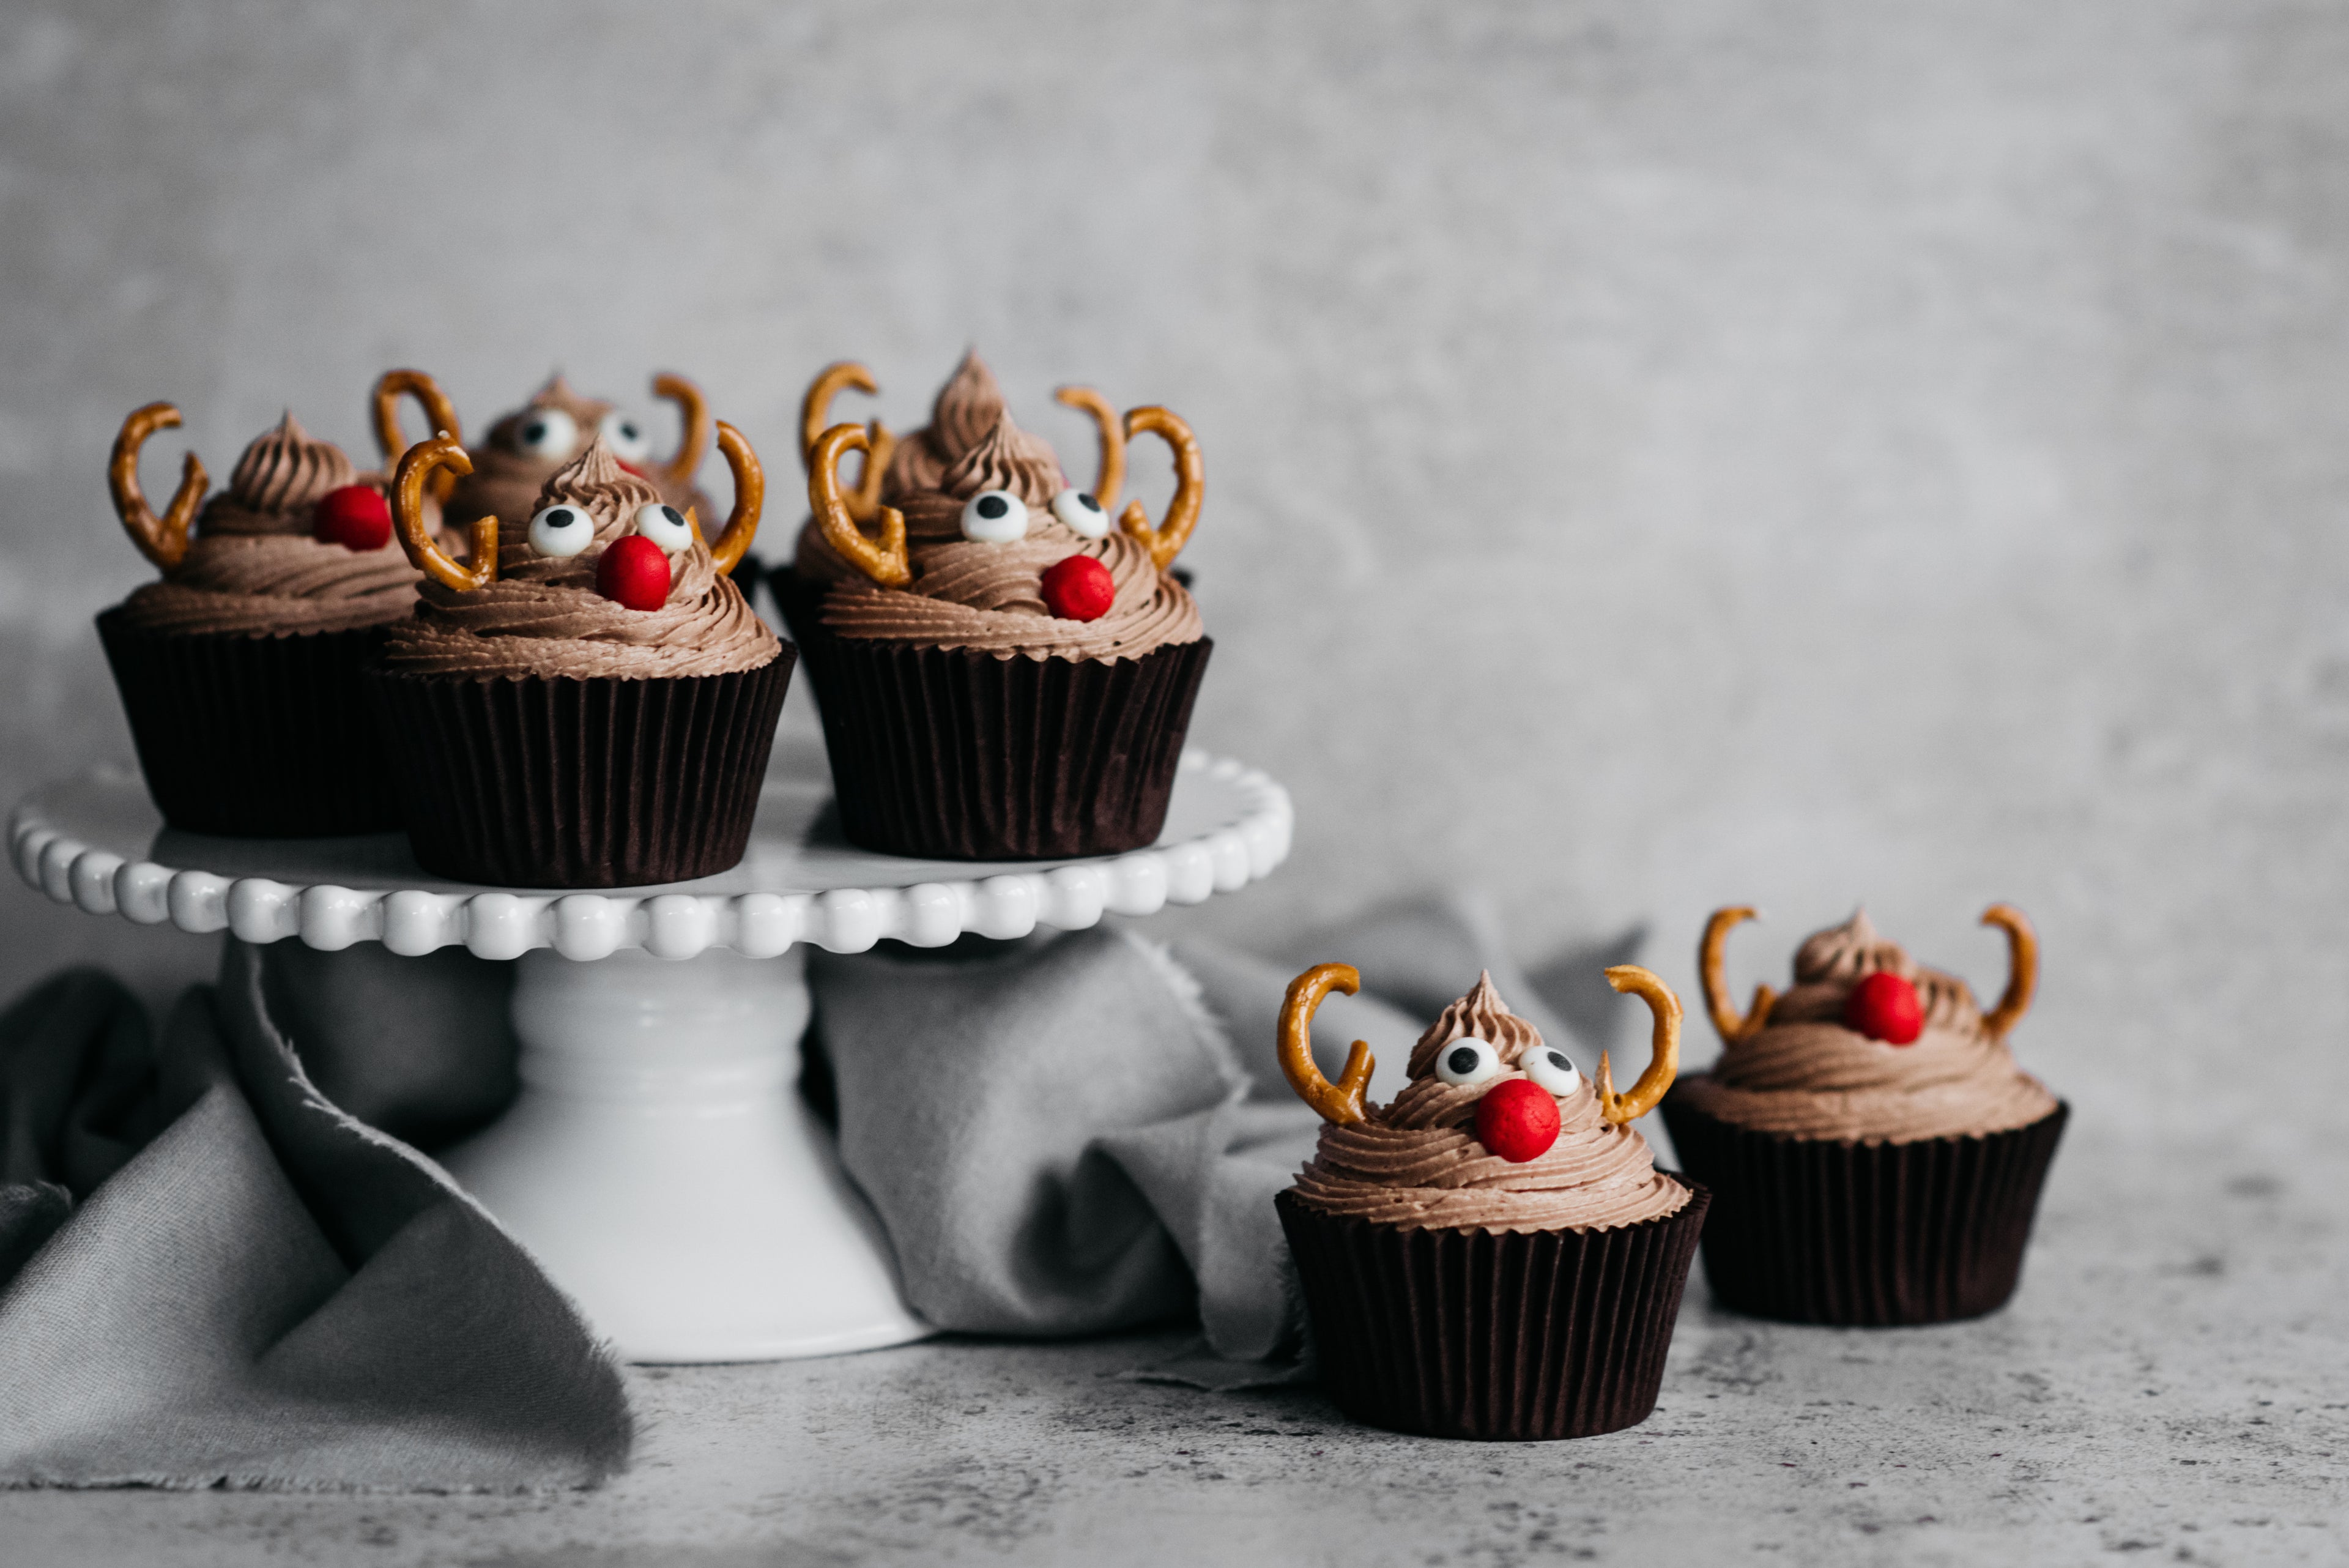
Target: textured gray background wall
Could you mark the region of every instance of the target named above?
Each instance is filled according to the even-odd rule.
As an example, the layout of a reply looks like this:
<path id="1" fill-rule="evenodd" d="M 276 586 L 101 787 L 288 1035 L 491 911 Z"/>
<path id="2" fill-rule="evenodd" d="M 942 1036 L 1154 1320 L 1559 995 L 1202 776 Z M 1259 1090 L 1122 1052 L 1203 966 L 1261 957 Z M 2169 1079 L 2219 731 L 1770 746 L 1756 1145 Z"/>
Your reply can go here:
<path id="1" fill-rule="evenodd" d="M 1218 649 L 1194 733 L 1284 778 L 1300 813 L 1297 855 L 1272 882 L 1184 921 L 1270 942 L 1367 902 L 1449 880 L 1487 888 L 1527 961 L 1643 922 L 1649 959 L 1683 986 L 1704 910 L 1754 899 L 1775 917 L 1737 946 L 1738 981 L 1781 980 L 1793 940 L 1864 899 L 1892 934 L 1994 989 L 2000 948 L 1971 919 L 2002 897 L 2039 919 L 2049 970 L 2023 1054 L 2084 1107 L 2080 1136 L 2154 1172 L 2230 1141 L 2288 1085 L 2267 1137 L 2283 1160 L 2338 1136 L 2348 1086 L 2341 785 L 2349 771 L 2349 377 L 2343 373 L 2349 239 L 2349 12 L 2290 5 L 11 5 L 0 34 L 0 801 L 129 746 L 88 621 L 149 575 L 108 514 L 103 456 L 125 410 L 170 397 L 215 474 L 283 408 L 365 452 L 364 389 L 389 364 L 430 368 L 478 425 L 559 366 L 645 410 L 653 370 L 688 371 L 788 476 L 795 399 L 815 367 L 847 355 L 876 368 L 889 421 L 911 426 L 966 343 L 991 357 L 1022 415 L 1085 466 L 1083 427 L 1047 395 L 1069 379 L 1182 410 L 1206 443 L 1211 500 L 1190 558 Z M 0 891 L 0 981 L 90 953 L 161 982 L 204 961 L 205 943 L 59 911 L 10 880 Z"/>

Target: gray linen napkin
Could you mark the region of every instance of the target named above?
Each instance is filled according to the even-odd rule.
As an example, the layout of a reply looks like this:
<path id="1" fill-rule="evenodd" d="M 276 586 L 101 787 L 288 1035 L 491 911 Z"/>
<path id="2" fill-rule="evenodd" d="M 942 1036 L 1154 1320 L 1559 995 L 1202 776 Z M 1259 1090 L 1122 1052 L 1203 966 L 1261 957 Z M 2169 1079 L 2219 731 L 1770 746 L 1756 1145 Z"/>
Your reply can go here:
<path id="1" fill-rule="evenodd" d="M 843 1162 L 874 1204 L 897 1252 L 911 1305 L 939 1327 L 978 1333 L 1046 1336 L 1096 1333 L 1197 1314 L 1206 1345 L 1179 1376 L 1217 1386 L 1264 1379 L 1267 1368 L 1220 1366 L 1295 1357 L 1303 1324 L 1272 1199 L 1312 1152 L 1319 1123 L 1280 1077 L 1272 1040 L 1285 987 L 1302 964 L 1328 958 L 1358 965 L 1364 994 L 1330 1000 L 1317 1021 L 1314 1049 L 1326 1072 L 1339 1073 L 1352 1038 L 1368 1039 L 1379 1061 L 1371 1094 L 1389 1098 L 1402 1085 L 1408 1051 L 1430 1019 L 1489 968 L 1506 999 L 1561 1047 L 1596 1062 L 1509 961 L 1490 915 L 1472 900 L 1432 899 L 1388 909 L 1274 958 L 1189 940 L 1166 950 L 1122 928 L 936 954 L 810 955 L 816 1039 L 834 1079 Z M 1570 974 L 1638 944 L 1635 931 L 1567 963 Z"/>
<path id="2" fill-rule="evenodd" d="M 257 950 L 231 943 L 217 988 L 192 988 L 154 1044 L 136 1003 L 113 981 L 87 971 L 53 978 L 0 1020 L 0 1482 L 514 1490 L 591 1484 L 625 1462 L 633 1428 L 618 1372 L 571 1306 L 523 1252 L 424 1158 L 323 1099 L 297 1059 L 285 1018 L 302 1015 L 300 973 L 272 988 Z M 434 1041 L 404 1030 L 481 1015 L 485 976 L 461 963 L 424 961 L 397 985 L 365 958 L 344 968 L 348 985 L 378 984 L 379 1006 L 335 1010 L 380 1021 L 383 1041 L 440 1070 L 420 1100 L 347 1065 L 354 1054 L 315 1042 L 396 1120 L 468 1119 L 462 1105 L 483 1056 L 512 1062 L 511 1044 L 496 1037 L 468 1054 L 465 1024 Z M 490 970 L 485 991 L 502 1022 L 503 976 Z"/>

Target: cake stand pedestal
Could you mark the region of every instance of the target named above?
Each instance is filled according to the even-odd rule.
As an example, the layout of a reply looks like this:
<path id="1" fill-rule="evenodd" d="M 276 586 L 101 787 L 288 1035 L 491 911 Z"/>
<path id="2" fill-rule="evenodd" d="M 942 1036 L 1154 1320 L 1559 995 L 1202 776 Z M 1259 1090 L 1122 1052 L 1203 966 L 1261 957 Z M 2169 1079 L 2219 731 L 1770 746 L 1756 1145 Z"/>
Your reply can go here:
<path id="1" fill-rule="evenodd" d="M 10 821 L 10 856 L 24 878 L 59 902 L 144 923 L 334 950 L 370 940 L 408 956 L 459 944 L 482 958 L 520 960 L 512 1005 L 523 1091 L 502 1120 L 441 1157 L 448 1172 L 527 1248 L 626 1359 L 649 1362 L 761 1360 L 833 1354 L 905 1342 L 932 1332 L 905 1303 L 884 1233 L 840 1166 L 831 1136 L 796 1094 L 800 1040 L 809 1017 L 804 946 L 856 953 L 886 938 L 930 948 L 971 932 L 1004 939 L 1201 901 L 1268 874 L 1288 854 L 1292 816 L 1286 792 L 1264 774 L 1194 751 L 1182 759 L 1164 831 L 1151 848 L 1102 859 L 985 864 L 905 859 L 855 850 L 838 836 L 822 751 L 812 742 L 780 741 L 744 861 L 725 875 L 662 887 L 593 892 L 496 889 L 438 880 L 416 867 L 400 835 L 325 840 L 239 840 L 185 834 L 163 826 L 135 772 L 104 770 L 28 796 Z"/>

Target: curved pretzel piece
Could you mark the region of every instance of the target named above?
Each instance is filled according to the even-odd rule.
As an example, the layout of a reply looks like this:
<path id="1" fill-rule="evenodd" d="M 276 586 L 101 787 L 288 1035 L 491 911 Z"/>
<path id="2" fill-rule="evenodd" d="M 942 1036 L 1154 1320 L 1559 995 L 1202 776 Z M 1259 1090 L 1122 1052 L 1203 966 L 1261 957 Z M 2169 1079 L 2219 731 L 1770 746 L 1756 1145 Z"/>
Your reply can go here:
<path id="1" fill-rule="evenodd" d="M 872 447 L 865 429 L 843 422 L 824 431 L 814 444 L 809 458 L 808 487 L 811 507 L 827 542 L 838 553 L 882 587 L 903 587 L 912 581 L 904 514 L 894 507 L 878 507 L 881 535 L 877 542 L 864 534 L 855 522 L 839 485 L 836 465 L 842 454 L 852 450 L 867 452 L 867 473 L 873 472 Z"/>
<path id="2" fill-rule="evenodd" d="M 1603 1053 L 1595 1083 L 1604 1121 L 1619 1126 L 1649 1112 L 1659 1103 L 1676 1078 L 1682 1010 L 1678 998 L 1656 974 L 1637 965 L 1617 965 L 1604 971 L 1609 982 L 1618 992 L 1636 994 L 1648 1003 L 1653 1015 L 1651 1062 L 1630 1092 L 1619 1095 L 1613 1089 L 1609 1058 Z"/>
<path id="3" fill-rule="evenodd" d="M 877 383 L 867 368 L 856 362 L 841 361 L 826 367 L 812 383 L 802 403 L 801 444 L 803 460 L 812 476 L 815 446 L 828 427 L 829 405 L 841 390 L 850 389 L 877 395 Z M 842 494 L 849 516 L 860 525 L 873 521 L 880 510 L 880 493 L 885 470 L 898 440 L 876 419 L 864 427 L 868 441 L 865 460 L 855 488 Z"/>
<path id="4" fill-rule="evenodd" d="M 483 515 L 471 523 L 471 567 L 458 564 L 434 541 L 423 517 L 423 493 L 426 485 L 443 466 L 460 475 L 471 472 L 473 464 L 454 434 L 443 433 L 410 447 L 399 461 L 392 488 L 391 503 L 398 535 L 411 564 L 439 584 L 458 592 L 472 591 L 497 579 L 499 522 L 494 515 Z"/>
<path id="5" fill-rule="evenodd" d="M 1359 991 L 1360 972 L 1352 966 L 1338 963 L 1318 964 L 1297 976 L 1288 986 L 1279 1015 L 1278 1029 L 1278 1059 L 1285 1076 L 1298 1095 L 1327 1121 L 1345 1127 L 1365 1121 L 1364 1096 L 1374 1069 L 1374 1059 L 1366 1042 L 1353 1041 L 1341 1079 L 1333 1085 L 1321 1074 L 1311 1052 L 1310 1027 L 1314 1014 L 1331 989 L 1351 996 Z"/>
<path id="6" fill-rule="evenodd" d="M 755 452 L 736 428 L 722 421 L 716 423 L 717 441 L 732 473 L 735 498 L 732 510 L 719 538 L 709 546 L 713 561 L 719 574 L 730 575 L 754 540 L 763 508 L 764 492 L 763 469 Z"/>
<path id="7" fill-rule="evenodd" d="M 109 488 L 117 514 L 137 548 L 169 577 L 187 556 L 191 528 L 208 485 L 208 476 L 199 458 L 191 450 L 184 455 L 181 480 L 161 519 L 157 517 L 147 502 L 137 471 L 143 441 L 156 430 L 181 426 L 181 413 L 169 401 L 157 401 L 135 410 L 127 417 L 111 450 L 109 469 Z"/>
<path id="8" fill-rule="evenodd" d="M 681 423 L 680 443 L 677 453 L 659 467 L 662 479 L 671 486 L 682 487 L 691 483 L 708 451 L 711 437 L 711 421 L 704 397 L 696 384 L 680 376 L 665 372 L 655 376 L 652 386 L 655 396 L 678 404 Z"/>
<path id="9" fill-rule="evenodd" d="M 1100 392 L 1088 387 L 1068 386 L 1056 389 L 1055 400 L 1090 415 L 1097 426 L 1100 466 L 1092 493 L 1106 514 L 1113 511 L 1123 483 L 1125 462 L 1125 436 L 1113 405 Z"/>
<path id="10" fill-rule="evenodd" d="M 1758 1033 L 1765 1024 L 1777 995 L 1767 984 L 1757 985 L 1750 1011 L 1742 1018 L 1734 1012 L 1728 998 L 1723 953 L 1727 933 L 1738 924 L 1758 917 L 1753 907 L 1733 907 L 1717 909 L 1709 919 L 1700 944 L 1700 977 L 1710 1018 L 1725 1044 L 1734 1045 Z"/>
<path id="11" fill-rule="evenodd" d="M 434 379 L 420 370 L 403 369 L 387 371 L 376 383 L 371 400 L 374 429 L 384 462 L 390 464 L 409 448 L 398 425 L 398 400 L 403 396 L 413 396 L 426 415 L 428 431 L 461 440 L 461 430 L 454 407 Z M 435 501 L 445 504 L 460 475 L 451 468 L 435 473 L 432 491 Z"/>
<path id="12" fill-rule="evenodd" d="M 1185 421 L 1162 407 L 1143 406 L 1126 412 L 1123 432 L 1129 442 L 1138 434 L 1155 433 L 1166 441 L 1174 452 L 1178 485 L 1163 523 L 1154 529 L 1140 501 L 1132 502 L 1120 520 L 1123 530 L 1148 550 L 1161 573 L 1166 571 L 1185 545 L 1197 522 L 1204 490 L 1204 466 L 1196 441 Z"/>
<path id="13" fill-rule="evenodd" d="M 2011 905 L 1999 902 L 1984 912 L 1981 924 L 2002 928 L 2009 937 L 2010 979 L 1998 1005 L 1983 1020 L 1992 1038 L 2002 1039 L 2023 1017 L 2034 997 L 2038 973 L 2038 944 L 2033 928 L 2022 911 Z"/>

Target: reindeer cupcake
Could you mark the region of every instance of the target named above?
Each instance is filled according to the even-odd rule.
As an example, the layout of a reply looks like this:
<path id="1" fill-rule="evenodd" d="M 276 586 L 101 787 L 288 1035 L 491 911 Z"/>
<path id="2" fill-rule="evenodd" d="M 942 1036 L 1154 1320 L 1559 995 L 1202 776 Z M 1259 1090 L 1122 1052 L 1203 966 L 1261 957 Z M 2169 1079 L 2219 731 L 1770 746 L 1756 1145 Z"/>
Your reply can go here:
<path id="1" fill-rule="evenodd" d="M 1703 1239 L 1707 1277 L 1723 1303 L 1763 1316 L 1854 1325 L 1936 1323 L 1982 1314 L 2003 1305 L 2015 1290 L 2039 1195 L 2067 1116 L 2066 1106 L 2016 1064 L 2006 1041 L 2031 1004 L 2039 968 L 2036 936 L 2020 910 L 2000 903 L 1982 917 L 2007 937 L 2011 973 L 1999 1002 L 1985 1012 L 1962 978 L 1920 965 L 1859 912 L 1844 925 L 1813 934 L 1795 954 L 1794 987 L 1782 996 L 1764 984 L 1742 1014 L 1728 997 L 1723 950 L 1727 932 L 1754 915 L 1750 907 L 1722 909 L 1709 919 L 1698 954 L 1709 1012 L 1725 1045 L 1713 1068 L 1682 1080 L 1663 1104 L 1665 1119 L 1688 1170 L 1715 1190 L 1718 1208 Z"/>
<path id="2" fill-rule="evenodd" d="M 609 401 L 580 396 L 558 372 L 521 408 L 494 421 L 483 441 L 467 451 L 473 468 L 463 475 L 448 467 L 438 472 L 429 500 L 446 510 L 450 524 L 461 530 L 481 515 L 525 518 L 543 484 L 600 438 L 624 470 L 653 483 L 665 504 L 712 518 L 716 509 L 695 481 L 711 440 L 711 421 L 704 397 L 694 383 L 676 374 L 657 374 L 651 384 L 655 397 L 676 404 L 682 426 L 678 450 L 666 460 L 653 456 L 650 437 L 641 423 Z M 388 468 L 409 448 L 399 427 L 399 403 L 404 397 L 417 400 L 428 421 L 427 437 L 444 435 L 463 440 L 454 406 L 431 377 L 416 369 L 395 369 L 379 379 L 373 396 L 374 428 Z"/>
<path id="3" fill-rule="evenodd" d="M 1212 649 L 1191 596 L 1169 571 L 1199 519 L 1205 481 L 1197 442 L 1185 422 L 1162 408 L 1136 408 L 1119 419 L 1098 393 L 1064 389 L 1061 400 L 1093 415 L 1102 458 L 1093 491 L 1070 485 L 1049 442 L 1016 425 L 991 373 L 972 354 L 937 398 L 929 425 L 899 441 L 879 425 L 823 424 L 837 390 L 874 385 L 863 366 L 834 365 L 817 379 L 802 410 L 811 511 L 792 569 L 771 579 L 817 685 L 844 833 L 858 845 L 889 853 L 954 858 L 1023 858 L 1102 854 L 1142 846 L 1158 836 L 1199 680 Z M 1165 517 L 1154 524 L 1138 502 L 1112 520 L 1129 440 L 1156 434 L 1174 453 L 1177 485 Z M 864 459 L 855 484 L 843 484 L 838 467 L 853 452 Z"/>
<path id="4" fill-rule="evenodd" d="M 1365 1101 L 1374 1063 L 1366 1043 L 1356 1041 L 1339 1081 L 1330 1084 L 1310 1054 L 1311 1017 L 1331 990 L 1353 994 L 1361 980 L 1350 965 L 1320 964 L 1296 977 L 1279 1015 L 1278 1056 L 1288 1082 L 1324 1119 L 1318 1151 L 1276 1203 L 1300 1275 L 1325 1387 L 1351 1417 L 1398 1430 L 1454 1438 L 1523 1439 L 1590 1436 L 1639 1423 L 1653 1409 L 1686 1276 L 1709 1201 L 1704 1189 L 1655 1169 L 1648 1146 L 1630 1124 L 1662 1098 L 1676 1073 L 1682 1008 L 1655 974 L 1630 964 L 1605 971 L 1615 990 L 1640 997 L 1653 1013 L 1652 1059 L 1630 1091 L 1618 1093 L 1606 1055 L 1593 1082 L 1503 1002 L 1487 974 L 1434 1021 L 1412 1051 L 1407 1086 L 1384 1106 Z"/>
<path id="5" fill-rule="evenodd" d="M 380 831 L 398 826 L 397 809 L 359 694 L 358 673 L 384 627 L 411 613 L 420 576 L 395 548 L 381 476 L 360 472 L 337 446 L 313 437 L 291 413 L 245 448 L 225 489 L 206 497 L 207 472 L 195 452 L 186 453 L 180 485 L 160 516 L 150 505 L 138 475 L 141 449 L 152 432 L 181 424 L 178 408 L 158 401 L 125 420 L 109 462 L 114 508 L 133 543 L 162 575 L 97 619 L 151 796 L 168 822 L 181 830 L 245 836 L 310 836 Z"/>
<path id="6" fill-rule="evenodd" d="M 667 503 L 653 481 L 626 470 L 600 434 L 543 483 L 523 515 L 473 518 L 468 556 L 460 561 L 434 540 L 427 525 L 428 494 L 440 471 L 471 472 L 471 458 L 452 435 L 418 443 L 399 462 L 392 504 L 401 544 L 425 578 L 416 616 L 389 632 L 369 681 L 418 860 L 429 871 L 463 880 L 532 887 L 602 887 L 680 880 L 726 870 L 742 857 L 793 658 L 728 578 L 753 540 L 763 502 L 763 473 L 748 441 L 721 421 L 716 438 L 733 472 L 735 506 L 715 540 L 705 540 L 697 513 Z"/>

